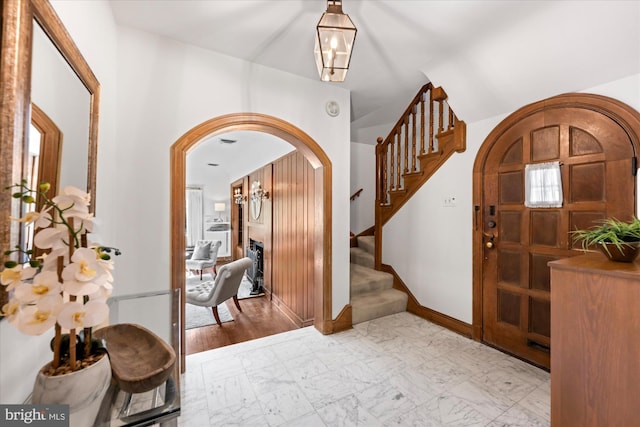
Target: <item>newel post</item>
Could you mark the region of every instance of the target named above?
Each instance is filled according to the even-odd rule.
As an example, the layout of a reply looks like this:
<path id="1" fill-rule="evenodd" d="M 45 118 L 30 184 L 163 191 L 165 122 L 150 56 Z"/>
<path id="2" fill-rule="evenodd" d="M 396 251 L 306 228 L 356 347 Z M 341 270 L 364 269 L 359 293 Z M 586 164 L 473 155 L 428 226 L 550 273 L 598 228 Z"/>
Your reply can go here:
<path id="1" fill-rule="evenodd" d="M 383 143 L 384 139 L 381 137 L 377 137 L 376 154 L 376 194 L 374 232 L 374 267 L 379 270 L 381 265 L 382 222 L 382 217 L 381 213 L 383 198 L 386 204 L 386 192 L 385 171 L 384 169 L 386 161 L 385 154 L 383 151 L 387 146 Z"/>
<path id="2" fill-rule="evenodd" d="M 381 202 L 383 191 L 383 183 L 382 160 L 382 146 L 383 138 L 378 136 L 377 140 L 377 144 L 375 149 L 376 157 L 376 205 L 379 205 Z"/>

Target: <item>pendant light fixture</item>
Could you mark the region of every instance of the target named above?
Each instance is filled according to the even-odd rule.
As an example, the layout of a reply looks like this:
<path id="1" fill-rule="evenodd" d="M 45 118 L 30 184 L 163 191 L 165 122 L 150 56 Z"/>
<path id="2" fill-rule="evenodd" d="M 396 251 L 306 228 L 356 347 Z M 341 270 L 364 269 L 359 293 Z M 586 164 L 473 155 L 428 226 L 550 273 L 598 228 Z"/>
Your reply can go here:
<path id="1" fill-rule="evenodd" d="M 357 30 L 350 17 L 342 12 L 342 0 L 327 0 L 327 10 L 322 16 L 317 26 L 317 32 L 314 53 L 319 74 L 322 81 L 339 82 L 344 82 L 348 70 L 353 46 Z"/>

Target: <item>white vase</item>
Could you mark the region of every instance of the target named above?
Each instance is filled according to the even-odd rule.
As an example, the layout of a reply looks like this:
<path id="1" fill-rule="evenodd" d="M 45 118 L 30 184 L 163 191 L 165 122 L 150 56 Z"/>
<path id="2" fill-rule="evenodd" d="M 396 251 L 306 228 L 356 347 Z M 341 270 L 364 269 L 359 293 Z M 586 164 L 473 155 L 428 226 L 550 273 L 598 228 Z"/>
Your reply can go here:
<path id="1" fill-rule="evenodd" d="M 32 399 L 32 404 L 69 404 L 69 411 L 70 427 L 89 427 L 93 425 L 104 397 L 110 384 L 112 374 L 109 359 L 106 354 L 97 362 L 87 367 L 71 373 L 57 376 L 47 376 L 42 373 L 49 365 L 45 366 L 38 374 L 35 381 Z"/>

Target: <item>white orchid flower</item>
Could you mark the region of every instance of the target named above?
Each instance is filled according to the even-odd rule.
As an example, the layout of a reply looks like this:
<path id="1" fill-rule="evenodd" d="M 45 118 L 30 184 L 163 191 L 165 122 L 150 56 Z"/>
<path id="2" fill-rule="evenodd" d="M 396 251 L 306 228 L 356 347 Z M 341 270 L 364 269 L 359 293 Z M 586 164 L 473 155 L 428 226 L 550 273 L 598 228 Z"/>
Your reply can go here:
<path id="1" fill-rule="evenodd" d="M 75 187 L 69 186 L 62 189 L 59 194 L 52 199 L 52 202 L 56 204 L 64 213 L 64 217 L 86 217 L 89 213 L 88 209 L 90 202 L 90 195 Z"/>
<path id="2" fill-rule="evenodd" d="M 63 290 L 69 294 L 79 296 L 90 295 L 98 291 L 101 278 L 102 269 L 97 260 L 95 251 L 89 248 L 78 248 L 71 257 L 71 263 L 62 271 L 63 286 Z"/>
<path id="3" fill-rule="evenodd" d="M 92 300 L 101 300 L 106 301 L 111 295 L 113 291 L 113 287 L 111 283 L 112 282 L 106 282 L 105 280 L 105 282 L 99 285 L 99 288 L 97 292 L 88 297 Z"/>
<path id="4" fill-rule="evenodd" d="M 34 243 L 38 248 L 45 249 L 53 249 L 53 250 L 66 248 L 67 246 L 65 242 L 70 238 L 66 229 L 49 227 L 40 230 L 34 237 Z"/>
<path id="5" fill-rule="evenodd" d="M 40 299 L 48 295 L 59 294 L 61 290 L 61 285 L 58 280 L 57 273 L 50 271 L 44 271 L 34 277 L 32 283 L 24 282 L 17 286 L 15 292 L 15 298 L 22 303 L 31 303 Z"/>
<path id="6" fill-rule="evenodd" d="M 104 282 L 113 283 L 114 280 L 111 271 L 113 271 L 114 267 L 113 261 L 109 260 L 105 260 L 98 258 L 97 261 L 101 269 L 101 278 L 100 285 Z"/>
<path id="7" fill-rule="evenodd" d="M 5 268 L 0 274 L 0 284 L 7 286 L 7 291 L 11 290 L 18 285 L 21 281 L 29 279 L 33 277 L 36 271 L 33 267 L 23 267 L 22 265 L 18 265 L 12 268 Z"/>
<path id="8" fill-rule="evenodd" d="M 76 187 L 72 186 L 66 186 L 59 191 L 58 197 L 70 197 L 74 198 L 78 200 L 78 204 L 81 204 L 85 206 L 89 206 L 90 202 L 90 194 Z"/>
<path id="9" fill-rule="evenodd" d="M 52 217 L 49 211 L 51 208 L 50 206 L 42 211 L 41 212 L 37 219 L 35 220 L 35 224 L 34 224 L 36 228 L 45 228 L 49 227 L 52 223 Z"/>
<path id="10" fill-rule="evenodd" d="M 114 270 L 114 262 L 110 259 L 111 260 L 107 260 L 99 259 L 99 262 L 104 269 L 109 272 Z"/>
<path id="11" fill-rule="evenodd" d="M 101 286 L 93 282 L 82 282 L 74 280 L 65 280 L 62 287 L 63 291 L 71 295 L 80 296 L 86 296 L 91 295 L 98 291 Z"/>
<path id="12" fill-rule="evenodd" d="M 92 232 L 94 228 L 94 219 L 93 214 L 89 213 L 87 214 L 77 215 L 73 212 L 70 214 L 65 214 L 65 218 L 74 218 L 74 226 L 73 224 L 75 230 L 82 230 Z"/>
<path id="13" fill-rule="evenodd" d="M 19 302 L 13 299 L 6 303 L 0 310 L 0 316 L 6 317 L 10 323 L 15 325 L 21 305 Z"/>
<path id="14" fill-rule="evenodd" d="M 63 272 L 63 279 L 71 279 L 71 273 L 74 279 L 80 281 L 90 281 L 96 278 L 101 270 L 95 251 L 89 248 L 78 248 L 73 254 L 71 258 L 72 263 L 64 269 L 68 273 Z"/>
<path id="15" fill-rule="evenodd" d="M 45 253 L 38 257 L 42 262 L 42 266 L 41 271 L 52 271 L 57 272 L 57 268 L 58 262 L 59 257 L 63 257 L 63 265 L 68 264 L 68 247 L 63 248 L 55 249 L 48 253 L 49 254 Z"/>
<path id="16" fill-rule="evenodd" d="M 81 248 L 86 233 L 94 229 L 95 219 L 89 208 L 91 199 L 89 194 L 75 187 L 65 187 L 55 197 L 45 200 L 45 207 L 39 212 L 28 212 L 21 218 L 10 218 L 36 230 L 33 239 L 33 248 L 43 249 L 37 258 L 40 262 L 40 272 L 35 276 L 36 270 L 27 264 L 0 270 L 0 283 L 12 291 L 9 302 L 0 308 L 0 317 L 4 317 L 21 332 L 28 335 L 41 335 L 57 324 L 55 336 L 59 340 L 62 328 L 75 329 L 91 328 L 105 322 L 109 316 L 109 308 L 106 301 L 113 291 L 113 261 L 101 260 L 100 244 Z M 28 203 L 35 202 L 32 192 L 24 183 L 13 186 L 20 189 L 23 200 Z M 37 188 L 40 193 L 46 192 L 51 185 L 44 183 Z M 57 358 L 61 351 L 59 347 L 53 350 Z M 24 250 L 31 259 L 34 252 Z"/>
<path id="17" fill-rule="evenodd" d="M 88 212 L 88 206 L 82 206 L 78 208 L 77 205 L 73 205 L 73 207 L 69 208 L 62 213 L 63 218 L 69 223 L 72 224 L 73 229 L 77 232 L 81 233 L 85 231 L 92 232 L 94 228 L 94 223 L 95 219 L 93 213 Z"/>
<path id="18" fill-rule="evenodd" d="M 103 322 L 109 316 L 109 308 L 103 300 L 91 300 L 84 304 L 77 301 L 65 303 L 58 316 L 58 322 L 61 327 L 69 329 L 81 329 L 96 326 Z"/>
<path id="19" fill-rule="evenodd" d="M 20 218 L 10 217 L 11 220 L 21 222 L 30 223 L 34 223 L 35 228 L 45 228 L 50 226 L 52 222 L 52 217 L 48 211 L 51 210 L 51 207 L 47 207 L 40 212 L 28 212 L 24 217 Z"/>
<path id="20" fill-rule="evenodd" d="M 16 322 L 13 324 L 23 333 L 29 335 L 40 335 L 54 326 L 56 322 L 57 316 L 63 304 L 63 298 L 59 295 L 49 295 L 39 300 L 35 305 L 23 306 L 18 313 Z"/>

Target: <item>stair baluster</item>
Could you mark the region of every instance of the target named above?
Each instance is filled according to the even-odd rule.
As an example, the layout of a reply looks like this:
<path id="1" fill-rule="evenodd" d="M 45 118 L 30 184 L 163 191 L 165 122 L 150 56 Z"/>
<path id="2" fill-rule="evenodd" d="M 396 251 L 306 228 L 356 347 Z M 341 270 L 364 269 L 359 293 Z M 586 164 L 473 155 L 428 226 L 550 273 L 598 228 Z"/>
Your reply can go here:
<path id="1" fill-rule="evenodd" d="M 454 152 L 463 152 L 466 147 L 466 124 L 458 119 L 447 102 L 447 95 L 443 89 L 428 83 L 421 88 L 391 131 L 385 139 L 379 138 L 376 150 L 377 179 L 376 188 L 376 234 L 380 236 L 383 226 L 400 208 Z M 428 130 L 425 128 L 428 119 Z M 418 131 L 420 141 L 418 146 Z"/>
<path id="2" fill-rule="evenodd" d="M 421 122 L 420 131 L 420 139 L 421 143 L 420 148 L 420 153 L 421 155 L 425 153 L 425 106 L 424 97 L 420 97 Z"/>
<path id="3" fill-rule="evenodd" d="M 416 142 L 417 138 L 416 125 L 416 106 L 414 106 L 412 110 L 411 116 L 412 130 L 412 144 L 411 167 L 411 171 L 412 173 L 417 171 L 416 162 Z"/>

